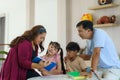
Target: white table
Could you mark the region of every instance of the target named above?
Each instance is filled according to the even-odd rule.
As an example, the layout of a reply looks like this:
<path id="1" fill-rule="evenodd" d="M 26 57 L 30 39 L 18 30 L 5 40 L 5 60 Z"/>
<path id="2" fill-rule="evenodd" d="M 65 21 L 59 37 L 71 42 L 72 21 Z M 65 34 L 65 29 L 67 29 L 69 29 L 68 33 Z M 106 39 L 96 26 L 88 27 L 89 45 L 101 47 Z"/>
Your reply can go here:
<path id="1" fill-rule="evenodd" d="M 66 75 L 52 75 L 50 76 L 46 76 L 36 77 L 28 79 L 29 80 L 72 80 L 72 78 L 71 78 Z"/>

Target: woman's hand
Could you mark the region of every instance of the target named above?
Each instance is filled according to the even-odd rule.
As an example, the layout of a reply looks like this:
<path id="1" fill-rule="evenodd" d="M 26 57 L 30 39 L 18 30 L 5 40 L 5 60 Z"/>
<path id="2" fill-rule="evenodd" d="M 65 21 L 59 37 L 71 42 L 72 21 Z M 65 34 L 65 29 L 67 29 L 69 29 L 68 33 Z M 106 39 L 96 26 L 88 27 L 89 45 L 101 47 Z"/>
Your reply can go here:
<path id="1" fill-rule="evenodd" d="M 44 65 L 35 63 L 32 63 L 31 67 L 32 69 L 36 69 L 40 70 L 40 69 L 44 68 Z"/>
<path id="2" fill-rule="evenodd" d="M 43 65 L 41 66 L 45 67 L 44 62 L 45 61 L 41 61 L 40 60 L 39 65 Z"/>
<path id="3" fill-rule="evenodd" d="M 47 76 L 51 74 L 47 71 L 48 70 L 42 69 L 40 70 L 40 71 L 43 76 Z"/>
<path id="4" fill-rule="evenodd" d="M 39 64 L 43 66 L 44 67 L 45 67 L 51 64 L 51 62 L 49 61 L 40 61 Z"/>

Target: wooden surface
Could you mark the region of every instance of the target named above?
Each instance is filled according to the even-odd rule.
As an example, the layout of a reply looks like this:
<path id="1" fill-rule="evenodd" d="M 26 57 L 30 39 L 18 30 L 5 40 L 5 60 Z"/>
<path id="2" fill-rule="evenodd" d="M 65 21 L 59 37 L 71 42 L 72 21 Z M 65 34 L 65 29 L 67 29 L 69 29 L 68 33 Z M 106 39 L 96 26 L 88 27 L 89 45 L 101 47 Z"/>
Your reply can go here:
<path id="1" fill-rule="evenodd" d="M 111 23 L 107 24 L 95 24 L 94 26 L 95 28 L 104 27 L 113 27 L 117 26 L 117 24 Z"/>
<path id="2" fill-rule="evenodd" d="M 87 9 L 92 10 L 97 10 L 102 9 L 115 7 L 120 6 L 117 4 L 112 4 L 114 3 L 110 4 L 102 5 L 94 6 Z"/>

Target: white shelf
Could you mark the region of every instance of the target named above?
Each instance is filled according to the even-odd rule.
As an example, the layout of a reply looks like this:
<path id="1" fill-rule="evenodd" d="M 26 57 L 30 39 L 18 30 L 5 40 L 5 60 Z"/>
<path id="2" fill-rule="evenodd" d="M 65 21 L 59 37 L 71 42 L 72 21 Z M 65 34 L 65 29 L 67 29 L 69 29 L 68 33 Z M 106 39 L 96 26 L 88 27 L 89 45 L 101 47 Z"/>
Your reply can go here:
<path id="1" fill-rule="evenodd" d="M 112 4 L 114 3 L 111 4 L 101 5 L 90 7 L 89 10 L 97 10 L 102 9 L 115 7 L 120 6 L 117 4 Z"/>
<path id="2" fill-rule="evenodd" d="M 94 26 L 95 28 L 106 27 L 112 27 L 117 26 L 117 24 L 111 23 L 107 24 L 95 24 Z"/>

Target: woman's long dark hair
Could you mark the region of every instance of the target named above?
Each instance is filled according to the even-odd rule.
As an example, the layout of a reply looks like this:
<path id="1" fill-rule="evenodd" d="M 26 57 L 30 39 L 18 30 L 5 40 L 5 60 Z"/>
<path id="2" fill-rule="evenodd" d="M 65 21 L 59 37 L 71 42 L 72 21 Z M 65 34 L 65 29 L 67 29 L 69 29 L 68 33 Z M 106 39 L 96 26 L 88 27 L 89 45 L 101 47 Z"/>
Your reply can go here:
<path id="1" fill-rule="evenodd" d="M 10 46 L 11 48 L 15 46 L 24 40 L 33 41 L 36 37 L 37 36 L 40 34 L 45 33 L 46 33 L 46 29 L 41 25 L 37 25 L 35 26 L 30 30 L 26 31 L 25 31 L 23 35 L 19 36 L 12 40 L 12 43 L 11 41 Z M 39 46 L 41 49 L 42 52 L 44 49 L 44 47 L 42 45 L 43 42 L 42 41 L 39 45 Z"/>
<path id="2" fill-rule="evenodd" d="M 61 64 L 61 68 L 63 72 L 63 74 L 66 74 L 66 72 L 64 64 L 63 54 L 63 50 L 58 42 L 50 42 L 49 46 L 50 45 L 53 45 L 57 50 L 58 48 L 58 53 L 60 50 L 60 56 Z"/>

